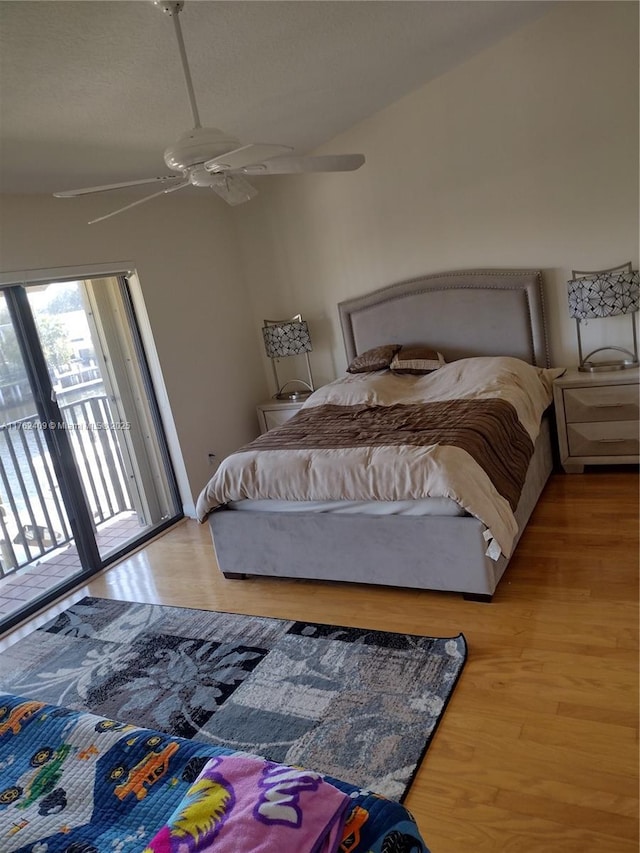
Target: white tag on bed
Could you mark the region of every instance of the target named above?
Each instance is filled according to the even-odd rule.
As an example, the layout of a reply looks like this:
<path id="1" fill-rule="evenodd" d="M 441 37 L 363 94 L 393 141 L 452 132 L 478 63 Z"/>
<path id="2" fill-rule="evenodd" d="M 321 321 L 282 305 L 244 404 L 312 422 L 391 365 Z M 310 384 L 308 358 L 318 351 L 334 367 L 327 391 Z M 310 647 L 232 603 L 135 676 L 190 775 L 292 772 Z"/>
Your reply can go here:
<path id="1" fill-rule="evenodd" d="M 485 554 L 487 556 L 494 561 L 497 561 L 501 555 L 502 552 L 498 543 L 495 539 L 491 538 L 491 540 Z"/>
<path id="2" fill-rule="evenodd" d="M 489 543 L 485 555 L 494 561 L 498 560 L 502 553 L 500 547 L 489 529 L 485 529 L 483 532 L 483 538 Z"/>

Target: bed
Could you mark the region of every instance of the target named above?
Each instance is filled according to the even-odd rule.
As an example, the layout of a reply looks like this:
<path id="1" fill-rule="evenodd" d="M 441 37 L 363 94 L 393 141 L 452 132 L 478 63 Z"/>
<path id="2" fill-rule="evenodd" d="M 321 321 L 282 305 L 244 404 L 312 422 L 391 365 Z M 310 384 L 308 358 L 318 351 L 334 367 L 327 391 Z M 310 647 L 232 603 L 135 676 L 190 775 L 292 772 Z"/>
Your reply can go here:
<path id="1" fill-rule="evenodd" d="M 0 693 L 0 850 L 4 853 L 187 853 L 248 853 L 253 850 L 344 851 L 351 853 L 429 853 L 412 816 L 402 805 L 334 779 L 301 769 L 276 765 L 257 757 L 29 699 Z"/>
<path id="2" fill-rule="evenodd" d="M 271 576 L 329 580 L 459 592 L 472 599 L 490 601 L 552 469 L 551 431 L 547 415 L 530 435 L 532 448 L 512 515 L 508 546 L 495 547 L 494 532 L 482 519 L 483 512 L 436 515 L 374 514 L 367 512 L 306 511 L 304 501 L 295 512 L 286 512 L 277 504 L 237 510 L 238 502 L 203 501 L 204 490 L 198 502 L 200 520 L 208 519 L 220 569 L 226 577 Z M 546 333 L 541 272 L 519 270 L 484 270 L 441 273 L 397 284 L 338 305 L 348 363 L 373 347 L 392 342 L 399 345 L 426 344 L 444 355 L 450 373 L 470 364 L 492 358 L 503 364 L 512 359 L 537 368 L 549 384 L 552 378 Z M 334 402 L 332 383 L 311 397 L 290 425 L 319 403 Z"/>

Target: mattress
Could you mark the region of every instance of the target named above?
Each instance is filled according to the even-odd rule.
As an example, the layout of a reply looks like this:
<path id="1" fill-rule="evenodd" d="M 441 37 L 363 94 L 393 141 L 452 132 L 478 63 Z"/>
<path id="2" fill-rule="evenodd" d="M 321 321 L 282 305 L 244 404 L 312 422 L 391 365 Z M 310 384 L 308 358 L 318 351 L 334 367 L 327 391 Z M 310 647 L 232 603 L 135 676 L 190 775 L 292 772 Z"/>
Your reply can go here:
<path id="1" fill-rule="evenodd" d="M 389 501 L 319 501 L 261 500 L 252 500 L 232 501 L 225 505 L 227 509 L 241 511 L 295 513 L 294 512 L 374 515 L 398 515 L 418 517 L 427 516 L 464 516 L 468 514 L 461 506 L 451 499 L 438 497 L 424 499 Z"/>

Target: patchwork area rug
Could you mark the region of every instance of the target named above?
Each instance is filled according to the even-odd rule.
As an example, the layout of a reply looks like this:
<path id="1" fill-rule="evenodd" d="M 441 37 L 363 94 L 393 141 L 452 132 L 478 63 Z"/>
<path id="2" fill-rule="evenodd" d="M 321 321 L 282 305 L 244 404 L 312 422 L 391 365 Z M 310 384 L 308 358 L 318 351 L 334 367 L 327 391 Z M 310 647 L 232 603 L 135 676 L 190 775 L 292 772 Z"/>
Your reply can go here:
<path id="1" fill-rule="evenodd" d="M 432 738 L 466 660 L 466 643 L 462 634 L 452 638 L 435 638 L 164 606 L 86 598 L 0 654 L 0 690 L 205 742 L 258 754 L 276 762 L 306 766 L 394 799 L 402 800 Z"/>

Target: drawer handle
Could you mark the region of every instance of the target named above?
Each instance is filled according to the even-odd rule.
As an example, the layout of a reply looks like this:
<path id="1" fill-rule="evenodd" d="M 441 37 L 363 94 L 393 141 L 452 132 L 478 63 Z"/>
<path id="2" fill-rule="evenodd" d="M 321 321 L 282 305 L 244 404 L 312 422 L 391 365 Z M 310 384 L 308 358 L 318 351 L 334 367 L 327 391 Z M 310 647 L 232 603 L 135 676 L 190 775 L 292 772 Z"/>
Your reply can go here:
<path id="1" fill-rule="evenodd" d="M 606 438 L 597 439 L 598 444 L 599 443 L 619 443 L 630 440 L 628 439 Z"/>
<path id="2" fill-rule="evenodd" d="M 619 408 L 625 404 L 618 402 L 614 402 L 612 403 L 598 403 L 592 404 L 594 408 Z"/>

